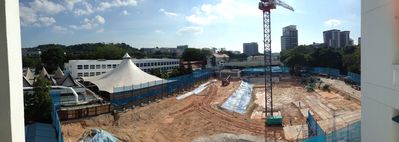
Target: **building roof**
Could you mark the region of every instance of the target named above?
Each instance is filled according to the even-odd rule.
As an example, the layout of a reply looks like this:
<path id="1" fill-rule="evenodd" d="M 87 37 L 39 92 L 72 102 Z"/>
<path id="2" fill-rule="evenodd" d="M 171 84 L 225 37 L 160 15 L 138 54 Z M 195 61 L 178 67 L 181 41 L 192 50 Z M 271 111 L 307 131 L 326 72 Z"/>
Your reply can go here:
<path id="1" fill-rule="evenodd" d="M 39 75 L 39 76 L 44 77 L 48 79 L 50 79 L 51 78 L 46 69 L 43 67 Z"/>
<path id="2" fill-rule="evenodd" d="M 57 80 L 60 79 L 64 78 L 64 74 L 60 67 L 58 67 L 53 77 L 54 78 Z"/>
<path id="3" fill-rule="evenodd" d="M 25 77 L 29 80 L 33 80 L 35 77 L 30 68 L 27 68 L 26 74 Z"/>
<path id="4" fill-rule="evenodd" d="M 214 53 L 216 54 L 212 54 L 217 58 L 229 58 L 229 56 L 225 54 L 220 54 Z"/>
<path id="5" fill-rule="evenodd" d="M 100 91 L 105 91 L 109 93 L 114 93 L 114 88 L 116 87 L 120 87 L 138 85 L 144 83 L 152 82 L 157 81 L 162 81 L 163 79 L 157 77 L 146 73 L 139 68 L 134 64 L 130 58 L 130 56 L 126 53 L 121 63 L 118 67 L 111 71 L 101 75 L 93 77 L 83 77 L 83 81 L 88 81 L 94 84 L 98 87 Z"/>

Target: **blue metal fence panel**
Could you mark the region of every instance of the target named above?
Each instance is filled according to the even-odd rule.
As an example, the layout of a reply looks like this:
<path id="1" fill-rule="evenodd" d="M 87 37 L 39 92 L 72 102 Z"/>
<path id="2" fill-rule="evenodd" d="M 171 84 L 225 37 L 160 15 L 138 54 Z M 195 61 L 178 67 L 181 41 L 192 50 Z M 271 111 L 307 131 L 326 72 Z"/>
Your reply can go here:
<path id="1" fill-rule="evenodd" d="M 52 105 L 51 112 L 52 124 L 54 127 L 55 128 L 58 142 L 63 142 L 63 139 L 61 125 L 59 117 L 57 112 L 60 108 L 60 92 L 54 91 L 53 90 L 50 94 L 50 95 L 52 99 Z"/>
<path id="2" fill-rule="evenodd" d="M 341 141 L 354 142 L 360 142 L 361 140 L 361 123 L 360 121 L 352 124 L 351 124 L 344 128 L 340 129 L 328 134 L 326 138 L 326 142 L 337 142 Z"/>
<path id="3" fill-rule="evenodd" d="M 323 135 L 325 135 L 325 132 L 323 130 L 312 115 L 311 114 L 309 110 L 308 115 L 307 121 L 308 127 L 308 137 L 318 136 Z"/>
<path id="4" fill-rule="evenodd" d="M 356 122 L 338 130 L 332 132 L 326 135 L 326 134 L 311 114 L 308 111 L 308 116 L 307 120 L 308 126 L 308 138 L 300 141 L 305 142 L 342 142 L 340 141 L 349 142 L 360 142 L 361 140 L 361 122 Z"/>
<path id="5" fill-rule="evenodd" d="M 361 75 L 359 74 L 354 73 L 350 72 L 348 72 L 348 75 L 349 79 L 356 83 L 360 85 L 361 81 Z"/>
<path id="6" fill-rule="evenodd" d="M 318 74 L 326 74 L 330 76 L 338 77 L 341 76 L 340 71 L 337 69 L 332 68 L 320 67 L 314 67 L 309 70 L 313 73 Z"/>

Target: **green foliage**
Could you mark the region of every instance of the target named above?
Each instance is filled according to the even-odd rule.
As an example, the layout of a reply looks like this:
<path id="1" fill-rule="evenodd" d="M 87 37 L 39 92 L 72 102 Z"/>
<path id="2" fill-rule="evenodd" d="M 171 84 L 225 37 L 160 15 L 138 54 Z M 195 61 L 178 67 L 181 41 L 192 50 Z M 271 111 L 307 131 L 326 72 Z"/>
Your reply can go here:
<path id="1" fill-rule="evenodd" d="M 168 79 L 169 77 L 169 73 L 165 70 L 164 69 L 161 73 L 161 76 L 160 77 L 164 79 Z"/>
<path id="2" fill-rule="evenodd" d="M 322 86 L 322 90 L 325 91 L 330 92 L 331 91 L 330 87 L 332 87 L 328 84 L 326 84 Z"/>
<path id="3" fill-rule="evenodd" d="M 243 54 L 235 54 L 231 51 L 223 51 L 225 50 L 217 52 L 220 54 L 225 54 L 229 56 L 230 60 L 241 61 L 246 61 L 248 56 L 249 55 Z"/>
<path id="4" fill-rule="evenodd" d="M 45 79 L 41 77 L 38 77 L 33 85 L 33 89 L 34 93 L 32 94 L 24 94 L 25 114 L 26 119 L 29 123 L 30 121 L 37 122 L 50 122 L 51 120 L 51 99 L 49 93 L 51 88 L 50 87 L 50 82 Z"/>
<path id="5" fill-rule="evenodd" d="M 23 66 L 23 67 L 36 68 L 40 63 L 41 65 L 41 58 L 39 57 L 24 57 L 22 58 Z"/>
<path id="6" fill-rule="evenodd" d="M 43 54 L 41 56 L 41 60 L 43 63 L 48 72 L 50 73 L 54 72 L 57 68 L 58 67 L 64 67 L 65 56 L 65 52 L 63 48 L 59 46 L 49 46 L 44 49 L 46 50 L 43 50 Z"/>
<path id="7" fill-rule="evenodd" d="M 335 48 L 315 48 L 311 46 L 302 46 L 288 50 L 283 51 L 279 54 L 281 55 L 280 60 L 286 65 L 293 69 L 297 67 L 304 67 L 308 66 L 317 67 L 326 67 L 335 68 L 345 72 L 349 71 L 357 73 L 360 73 L 360 48 L 355 46 L 333 49 Z"/>
<path id="8" fill-rule="evenodd" d="M 161 77 L 161 73 L 160 69 L 152 69 L 151 71 L 150 69 L 150 74 L 155 75 L 153 76 Z"/>
<path id="9" fill-rule="evenodd" d="M 342 62 L 343 60 L 343 65 L 347 71 L 353 72 L 356 73 L 360 73 L 361 65 L 361 50 L 360 48 L 356 48 L 350 52 L 344 52 Z"/>
<path id="10" fill-rule="evenodd" d="M 211 51 L 202 49 L 190 48 L 189 48 L 185 50 L 182 55 L 182 61 L 202 61 L 203 65 L 205 66 L 207 63 L 207 57 L 211 55 L 212 54 Z"/>

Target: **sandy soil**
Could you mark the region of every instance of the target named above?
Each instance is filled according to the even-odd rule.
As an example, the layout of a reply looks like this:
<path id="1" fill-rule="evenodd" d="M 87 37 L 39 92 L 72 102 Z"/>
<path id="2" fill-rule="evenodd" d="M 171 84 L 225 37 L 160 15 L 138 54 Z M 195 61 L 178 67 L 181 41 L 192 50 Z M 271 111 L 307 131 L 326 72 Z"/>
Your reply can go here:
<path id="1" fill-rule="evenodd" d="M 75 142 L 81 137 L 84 131 L 93 128 L 101 128 L 113 134 L 122 141 L 143 142 L 159 141 L 160 142 L 168 142 L 191 141 L 200 137 L 209 136 L 222 133 L 239 134 L 244 134 L 263 138 L 265 133 L 270 137 L 272 136 L 278 139 L 283 139 L 282 128 L 269 128 L 265 130 L 263 120 L 252 120 L 246 115 L 241 115 L 228 112 L 222 110 L 218 107 L 228 96 L 232 94 L 235 89 L 238 88 L 239 82 L 232 82 L 228 87 L 220 87 L 222 82 L 218 81 L 212 85 L 198 96 L 191 96 L 183 100 L 177 101 L 174 97 L 168 98 L 157 103 L 153 103 L 146 106 L 127 111 L 119 114 L 117 118 L 109 114 L 95 117 L 71 123 L 62 124 L 62 128 L 65 141 Z"/>

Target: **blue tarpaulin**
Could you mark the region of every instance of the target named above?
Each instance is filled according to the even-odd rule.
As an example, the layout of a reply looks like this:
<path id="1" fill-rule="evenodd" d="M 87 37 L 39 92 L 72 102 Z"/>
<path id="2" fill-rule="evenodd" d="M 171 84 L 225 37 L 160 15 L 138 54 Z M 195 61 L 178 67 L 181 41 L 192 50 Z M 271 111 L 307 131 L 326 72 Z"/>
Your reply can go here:
<path id="1" fill-rule="evenodd" d="M 118 139 L 108 132 L 104 130 L 98 129 L 91 129 L 90 131 L 86 133 L 84 139 L 83 137 L 82 142 L 117 142 L 118 140 Z"/>

